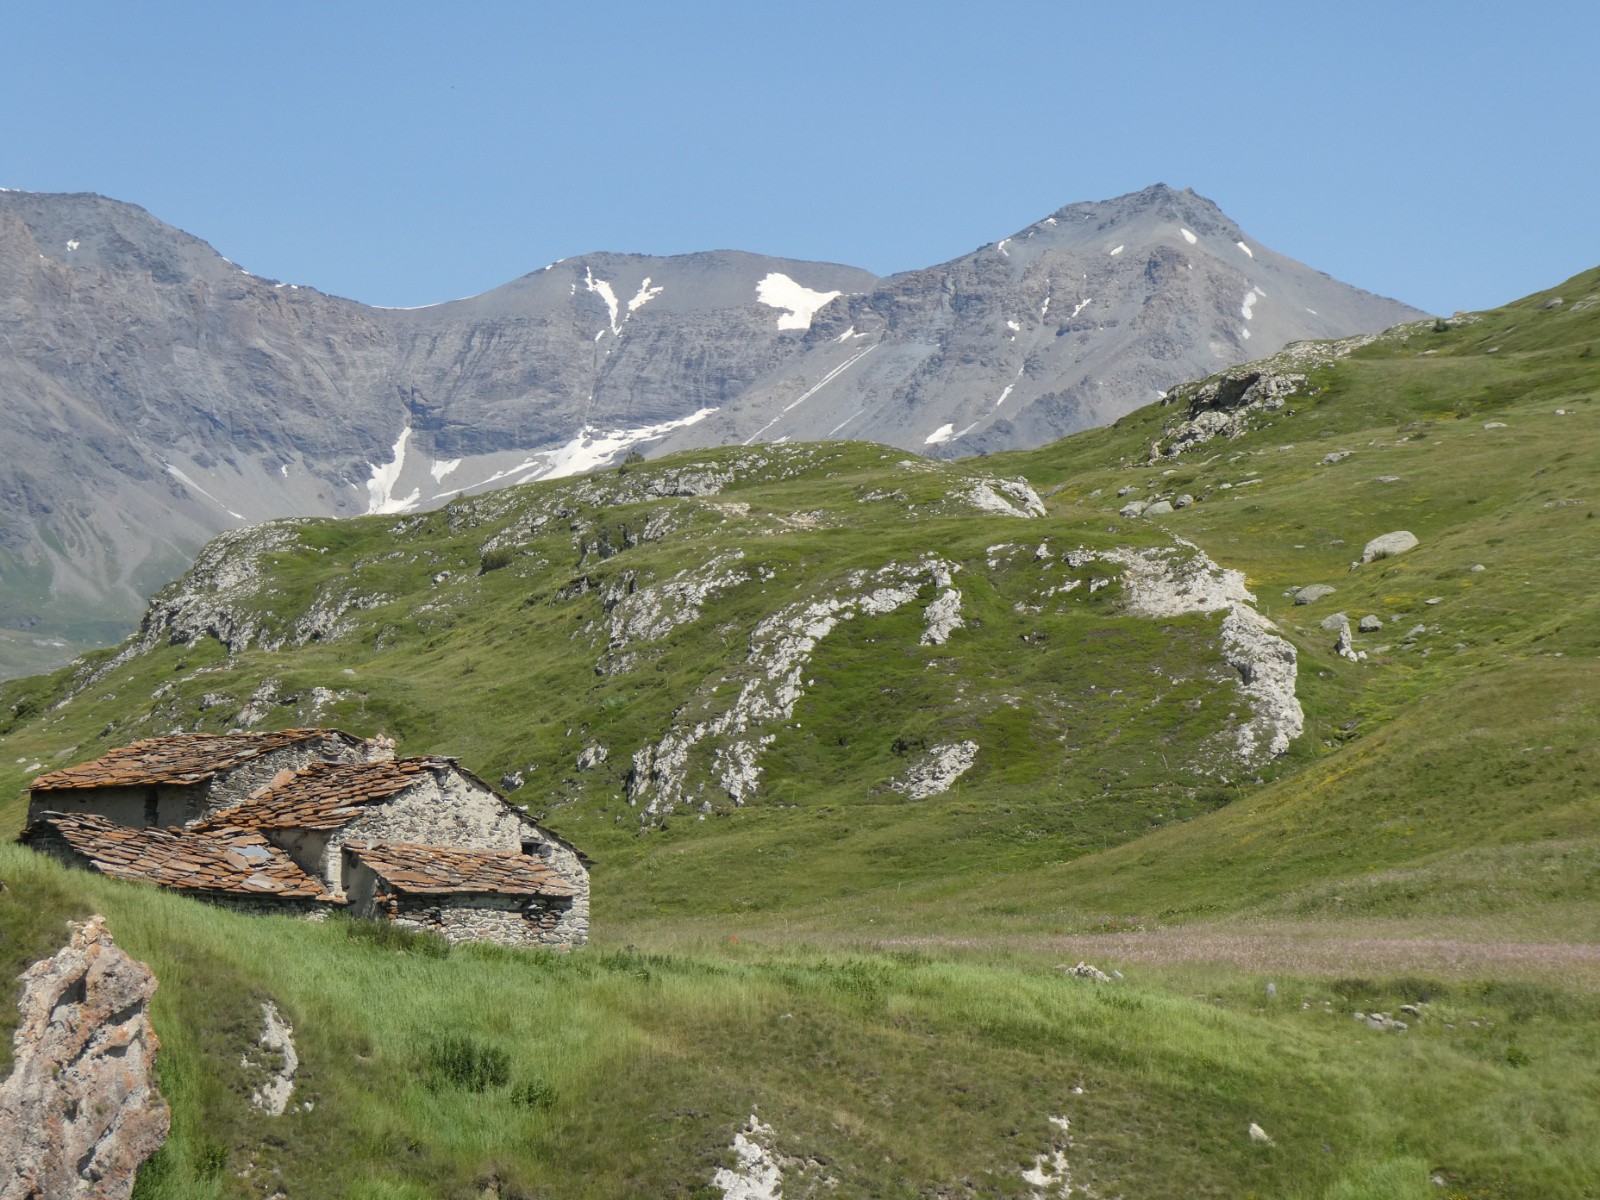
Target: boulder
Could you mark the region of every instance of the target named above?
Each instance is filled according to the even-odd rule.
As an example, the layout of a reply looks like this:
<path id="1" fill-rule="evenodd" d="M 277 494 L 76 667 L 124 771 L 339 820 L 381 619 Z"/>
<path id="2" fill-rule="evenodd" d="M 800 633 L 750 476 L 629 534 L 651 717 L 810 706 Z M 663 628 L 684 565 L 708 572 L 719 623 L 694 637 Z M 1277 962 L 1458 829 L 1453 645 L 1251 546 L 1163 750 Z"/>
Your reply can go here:
<path id="1" fill-rule="evenodd" d="M 1383 623 L 1379 617 L 1373 614 L 1369 614 L 1360 618 L 1358 625 L 1359 633 L 1372 633 L 1382 631 Z"/>
<path id="2" fill-rule="evenodd" d="M 1322 584 L 1313 584 L 1300 588 L 1294 595 L 1294 601 L 1296 605 L 1307 605 L 1335 593 L 1336 589 L 1330 585 Z"/>
<path id="3" fill-rule="evenodd" d="M 1180 494 L 1173 502 L 1173 508 L 1178 509 L 1188 507 L 1195 503 L 1194 497 L 1189 494 Z"/>
<path id="4" fill-rule="evenodd" d="M 1164 501 L 1157 501 L 1144 509 L 1143 514 L 1146 518 L 1150 517 L 1169 514 L 1174 511 L 1174 507 L 1170 502 Z"/>
<path id="5" fill-rule="evenodd" d="M 1361 562 L 1366 563 L 1408 552 L 1420 543 L 1412 532 L 1402 530 L 1384 534 L 1368 542 L 1364 548 Z"/>
<path id="6" fill-rule="evenodd" d="M 1335 647 L 1335 652 L 1341 657 L 1353 662 L 1360 660 L 1353 646 L 1353 640 L 1349 624 L 1346 620 L 1341 626 Z"/>
<path id="7" fill-rule="evenodd" d="M 1119 515 L 1125 518 L 1135 518 L 1141 516 L 1148 506 L 1147 502 L 1140 500 L 1135 500 L 1129 502 L 1119 510 Z"/>
<path id="8" fill-rule="evenodd" d="M 1320 622 L 1320 627 L 1329 632 L 1337 632 L 1348 623 L 1348 615 L 1342 611 L 1331 614 Z"/>
<path id="9" fill-rule="evenodd" d="M 100 915 L 72 925 L 68 944 L 51 957 L 34 964 L 22 976 L 21 1019 L 13 1039 L 13 1071 L 0 1086 L 0 1200 L 79 1196 L 123 1200 L 131 1194 L 139 1166 L 165 1142 L 169 1127 L 169 1107 L 156 1089 L 152 1068 L 160 1044 L 149 1021 L 148 1004 L 157 984 L 148 966 L 134 960 L 115 945 Z"/>

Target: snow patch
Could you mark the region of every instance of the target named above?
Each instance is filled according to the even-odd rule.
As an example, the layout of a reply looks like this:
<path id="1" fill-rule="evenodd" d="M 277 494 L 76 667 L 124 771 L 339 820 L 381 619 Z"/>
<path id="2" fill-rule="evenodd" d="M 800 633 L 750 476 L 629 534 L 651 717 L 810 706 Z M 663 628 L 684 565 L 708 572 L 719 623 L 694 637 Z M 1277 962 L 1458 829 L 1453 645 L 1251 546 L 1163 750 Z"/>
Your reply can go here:
<path id="1" fill-rule="evenodd" d="M 773 272 L 764 277 L 757 285 L 757 300 L 768 307 L 786 310 L 778 319 L 778 329 L 809 329 L 815 313 L 842 293 L 838 291 L 820 292 L 807 288 L 783 273 Z"/>
<path id="2" fill-rule="evenodd" d="M 392 449 L 393 456 L 392 461 L 386 464 L 369 464 L 373 475 L 366 484 L 369 497 L 367 515 L 406 512 L 420 500 L 420 489 L 413 489 L 409 496 L 397 499 L 393 493 L 404 465 L 406 446 L 412 431 L 407 424 L 400 433 Z"/>
<path id="3" fill-rule="evenodd" d="M 1247 328 L 1241 328 L 1240 332 L 1243 339 L 1245 340 L 1249 340 L 1251 336 L 1251 331 Z"/>
<path id="4" fill-rule="evenodd" d="M 858 352 L 839 366 L 830 371 L 818 382 L 781 410 L 779 414 L 744 441 L 743 445 L 751 445 L 765 432 L 780 421 L 784 415 L 815 394 L 834 380 L 876 348 L 875 345 Z"/>
<path id="5" fill-rule="evenodd" d="M 954 435 L 954 428 L 953 423 L 945 423 L 925 438 L 925 444 L 932 445 L 942 444 L 951 441 Z"/>
<path id="6" fill-rule="evenodd" d="M 1002 405 L 1014 389 L 1015 384 L 1008 384 L 1003 390 L 996 402 L 995 407 Z"/>
<path id="7" fill-rule="evenodd" d="M 1180 227 L 1180 232 L 1185 239 L 1190 244 L 1197 244 L 1197 239 L 1196 235 L 1187 229 Z"/>
<path id="8" fill-rule="evenodd" d="M 630 448 L 666 437 L 675 430 L 691 426 L 716 412 L 717 408 L 704 408 L 686 417 L 650 426 L 614 430 L 604 433 L 588 425 L 572 440 L 551 450 L 540 451 L 516 466 L 499 471 L 484 479 L 434 496 L 433 500 L 440 500 L 517 475 L 516 483 L 567 477 L 602 466 Z"/>
<path id="9" fill-rule="evenodd" d="M 289 473 L 289 465 L 286 463 L 280 465 L 280 476 L 287 477 Z"/>
<path id="10" fill-rule="evenodd" d="M 1246 245 L 1243 241 L 1239 241 L 1235 244 L 1253 260 L 1253 253 L 1248 245 Z"/>
<path id="11" fill-rule="evenodd" d="M 1120 244 L 1108 252 L 1110 256 L 1114 257 L 1121 254 L 1125 249 L 1125 245 L 1120 245 Z"/>
<path id="12" fill-rule="evenodd" d="M 229 515 L 241 520 L 245 519 L 240 515 L 228 509 L 224 503 L 205 489 L 180 469 L 170 464 L 164 464 L 166 471 L 176 478 L 188 488 L 211 501 Z"/>
<path id="13" fill-rule="evenodd" d="M 1070 320 L 1074 318 L 1088 305 L 1092 302 L 1092 298 L 1086 298 L 1079 302 L 1073 310 L 1068 319 Z"/>
<path id="14" fill-rule="evenodd" d="M 1253 286 L 1246 294 L 1242 302 L 1241 311 L 1245 320 L 1253 320 L 1253 307 L 1257 299 L 1264 298 L 1263 294 L 1259 293 Z"/>
<path id="15" fill-rule="evenodd" d="M 74 239 L 67 241 L 66 245 L 68 252 L 73 252 L 77 250 L 81 244 L 79 240 Z"/>
<path id="16" fill-rule="evenodd" d="M 430 468 L 430 473 L 435 482 L 440 482 L 460 466 L 462 459 L 458 458 L 451 460 L 434 462 Z"/>
<path id="17" fill-rule="evenodd" d="M 1048 313 L 1051 301 L 1051 297 L 1047 295 L 1044 300 L 1041 306 L 1040 313 L 1041 317 L 1045 316 Z"/>
<path id="18" fill-rule="evenodd" d="M 997 243 L 996 248 L 1002 255 L 1009 257 L 1009 255 L 1005 248 L 1007 244 L 1011 239 L 1007 238 Z"/>
<path id="19" fill-rule="evenodd" d="M 637 293 L 628 301 L 627 308 L 630 315 L 659 295 L 664 291 L 664 284 L 651 288 L 651 277 L 645 277 Z"/>
<path id="20" fill-rule="evenodd" d="M 1019 323 L 1011 318 L 1006 321 L 1006 327 L 1014 333 L 1019 332 L 1021 327 Z"/>
<path id="21" fill-rule="evenodd" d="M 846 418 L 830 430 L 827 436 L 831 437 L 834 434 L 839 432 L 846 425 L 863 415 L 865 410 L 862 409 Z"/>
<path id="22" fill-rule="evenodd" d="M 578 436 L 554 450 L 541 452 L 545 463 L 529 478 L 536 479 L 561 478 L 585 472 L 607 463 L 634 446 L 663 438 L 676 430 L 694 425 L 718 410 L 714 407 L 701 409 L 686 417 L 649 426 L 614 430 L 603 433 L 591 426 L 585 426 Z"/>
<path id="23" fill-rule="evenodd" d="M 586 266 L 585 285 L 587 292 L 599 295 L 607 307 L 611 332 L 620 335 L 619 312 L 619 303 L 611 284 L 604 280 L 597 280 L 593 277 L 591 269 Z M 599 334 L 595 340 L 599 340 Z"/>

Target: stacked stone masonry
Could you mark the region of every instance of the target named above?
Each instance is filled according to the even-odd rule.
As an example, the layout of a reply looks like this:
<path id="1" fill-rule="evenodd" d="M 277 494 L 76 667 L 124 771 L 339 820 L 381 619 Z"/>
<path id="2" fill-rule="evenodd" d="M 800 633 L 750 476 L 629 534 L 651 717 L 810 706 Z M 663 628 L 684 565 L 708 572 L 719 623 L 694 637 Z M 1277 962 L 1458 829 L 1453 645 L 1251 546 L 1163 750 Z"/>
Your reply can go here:
<path id="1" fill-rule="evenodd" d="M 34 781 L 24 842 L 73 866 L 121 878 L 148 882 L 241 911 L 323 915 L 332 910 L 436 932 L 452 941 L 492 940 L 512 945 L 574 946 L 588 940 L 588 865 L 583 855 L 449 757 L 393 759 L 392 742 L 366 742 L 333 730 L 288 730 L 262 734 L 190 735 L 151 739 Z"/>

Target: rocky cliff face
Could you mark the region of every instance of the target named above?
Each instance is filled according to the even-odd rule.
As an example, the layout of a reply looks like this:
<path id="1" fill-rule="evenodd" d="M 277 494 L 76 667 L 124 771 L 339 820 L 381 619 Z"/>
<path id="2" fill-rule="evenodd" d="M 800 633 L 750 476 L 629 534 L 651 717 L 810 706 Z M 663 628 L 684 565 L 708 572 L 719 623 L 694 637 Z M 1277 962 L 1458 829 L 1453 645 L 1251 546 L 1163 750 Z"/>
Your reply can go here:
<path id="1" fill-rule="evenodd" d="M 74 926 L 67 946 L 23 975 L 22 1020 L 14 1036 L 14 1069 L 0 1087 L 0 1200 L 65 1200 L 70 1197 L 120 1198 L 130 1196 L 138 1167 L 164 1143 L 169 1127 L 168 1107 L 155 1088 L 152 1069 L 159 1042 L 150 1025 L 147 1006 L 157 984 L 148 967 L 131 959 L 114 943 L 100 916 Z"/>
<path id="2" fill-rule="evenodd" d="M 1114 418 L 1176 383 L 1276 349 L 1288 340 L 1376 330 L 1415 313 L 1338 283 L 1254 244 L 1207 200 L 1160 186 L 1118 200 L 1067 207 L 1019 234 L 950 263 L 881 280 L 855 268 L 722 251 L 665 258 L 600 253 L 552 264 L 481 296 L 412 310 L 381 310 L 251 274 L 140 209 L 95 196 L 0 192 L 0 518 L 0 672 L 122 637 L 146 599 L 214 533 L 280 516 L 409 511 L 469 491 L 582 471 L 628 452 L 791 438 L 864 437 L 944 456 L 1039 443 Z"/>

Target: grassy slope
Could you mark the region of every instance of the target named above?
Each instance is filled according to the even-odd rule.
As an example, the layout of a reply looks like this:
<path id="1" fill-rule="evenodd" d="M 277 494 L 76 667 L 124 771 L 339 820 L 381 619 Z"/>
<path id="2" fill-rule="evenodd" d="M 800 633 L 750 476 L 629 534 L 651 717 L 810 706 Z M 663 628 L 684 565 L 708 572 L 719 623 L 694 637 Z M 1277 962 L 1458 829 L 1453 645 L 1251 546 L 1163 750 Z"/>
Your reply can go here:
<path id="1" fill-rule="evenodd" d="M 1170 410 L 1144 409 L 1114 427 L 977 465 L 1054 490 L 1051 518 L 1027 524 L 933 509 L 964 469 L 904 467 L 874 447 L 747 481 L 715 501 L 749 503 L 748 514 L 673 500 L 685 526 L 578 570 L 566 526 L 477 575 L 485 532 L 516 516 L 464 504 L 432 520 L 308 526 L 269 603 L 301 610 L 325 582 L 347 579 L 396 598 L 357 617 L 357 631 L 299 651 L 237 655 L 230 664 L 214 642 L 137 657 L 57 712 L 67 679 L 24 681 L 6 690 L 0 794 L 15 795 L 32 763 L 78 758 L 154 728 L 224 728 L 260 678 L 302 697 L 317 685 L 341 692 L 325 719 L 497 774 L 536 763 L 520 796 L 596 856 L 596 950 L 562 960 L 461 950 L 440 959 L 354 941 L 342 926 L 245 921 L 123 885 L 64 874 L 13 851 L 2 860 L 7 958 L 19 963 L 53 938 L 62 911 L 101 909 L 134 952 L 154 962 L 165 1084 L 178 1112 L 173 1148 L 150 1174 L 149 1195 L 264 1194 L 280 1169 L 292 1195 L 474 1195 L 493 1176 L 505 1195 L 690 1195 L 728 1160 L 730 1132 L 753 1104 L 789 1152 L 825 1160 L 847 1195 L 1022 1194 L 1017 1172 L 1047 1147 L 1052 1114 L 1072 1117 L 1071 1158 L 1102 1195 L 1598 1195 L 1593 1002 L 1570 989 L 1594 964 L 1573 943 L 1593 942 L 1600 912 L 1600 840 L 1595 837 L 1599 271 L 1562 285 L 1567 305 L 1541 311 L 1543 295 L 1444 332 L 1390 339 L 1316 373 L 1304 395 L 1236 441 L 1141 465 Z M 765 760 L 757 803 L 646 833 L 619 799 L 629 751 L 659 736 L 674 708 L 739 668 L 748 629 L 854 564 L 877 566 L 932 550 L 958 561 L 969 623 L 946 647 L 918 647 L 919 607 L 856 620 L 821 644 L 816 681 Z M 1195 493 L 1201 502 L 1160 522 L 1239 569 L 1300 650 L 1307 734 L 1259 783 L 1207 775 L 1215 625 L 1201 617 L 1158 624 L 1119 616 L 1113 588 L 1058 612 L 1015 613 L 1038 586 L 1029 553 L 993 571 L 983 550 L 1002 541 L 1161 544 L 1159 527 L 1115 516 L 1129 482 Z M 738 544 L 775 574 L 732 590 L 625 676 L 599 677 L 588 625 L 601 615 L 595 594 L 557 602 L 554 589 L 583 573 L 661 577 Z M 295 1016 L 317 1110 L 264 1140 L 227 1069 L 253 1020 L 251 1003 L 273 995 Z M 529 1109 L 508 1097 L 428 1089 L 425 1048 L 465 1010 L 460 1024 L 551 1085 L 554 1107 Z M 905 764 L 895 747 L 971 736 L 984 747 L 978 766 L 947 796 L 912 804 L 880 785 Z M 1392 958 L 1341 958 L 1336 949 L 1440 936 L 1503 948 L 1409 981 Z M 1075 986 L 1047 969 L 1067 947 L 1095 944 L 1131 981 L 1117 989 Z M 1412 1034 L 1381 1036 L 1349 1020 L 1351 1009 L 1436 995 L 1434 1012 Z M 1325 615 L 1386 620 L 1351 665 L 1333 655 Z M 1348 571 L 1374 534 L 1405 527 L 1423 544 L 1404 557 Z M 1563 943 L 1548 987 L 1504 947 Z M 1258 945 L 1233 968 L 1183 962 L 1233 936 Z M 621 544 L 644 508 L 579 514 Z M 1329 963 L 1267 948 L 1342 936 Z M 1296 608 L 1283 593 L 1327 581 L 1329 600 Z M 598 740 L 613 749 L 596 773 L 569 765 Z M 1252 1148 L 1242 1130 L 1258 1120 L 1279 1144 Z M 235 1174 L 251 1156 L 273 1160 L 243 1182 Z"/>

